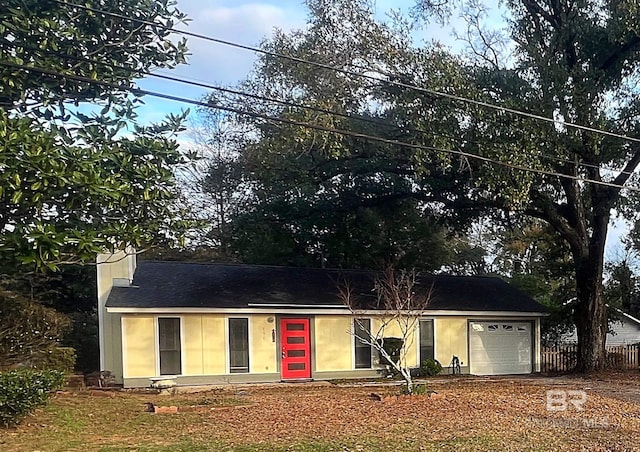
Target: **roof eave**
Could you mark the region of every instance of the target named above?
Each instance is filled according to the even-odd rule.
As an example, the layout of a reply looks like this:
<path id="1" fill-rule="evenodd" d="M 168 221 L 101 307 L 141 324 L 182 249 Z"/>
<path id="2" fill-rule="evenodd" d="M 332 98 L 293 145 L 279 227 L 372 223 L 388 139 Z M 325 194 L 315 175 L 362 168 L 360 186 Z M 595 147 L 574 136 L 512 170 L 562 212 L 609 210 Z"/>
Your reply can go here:
<path id="1" fill-rule="evenodd" d="M 351 310 L 346 307 L 333 306 L 329 307 L 311 307 L 307 306 L 301 307 L 279 307 L 267 305 L 262 307 L 232 308 L 197 307 L 107 307 L 107 313 L 132 314 L 230 314 L 236 315 L 247 314 L 320 315 L 369 315 L 376 316 L 385 314 L 384 310 Z M 426 310 L 418 313 L 424 317 L 447 316 L 484 317 L 545 317 L 551 314 L 544 312 L 498 311 L 448 310 Z"/>

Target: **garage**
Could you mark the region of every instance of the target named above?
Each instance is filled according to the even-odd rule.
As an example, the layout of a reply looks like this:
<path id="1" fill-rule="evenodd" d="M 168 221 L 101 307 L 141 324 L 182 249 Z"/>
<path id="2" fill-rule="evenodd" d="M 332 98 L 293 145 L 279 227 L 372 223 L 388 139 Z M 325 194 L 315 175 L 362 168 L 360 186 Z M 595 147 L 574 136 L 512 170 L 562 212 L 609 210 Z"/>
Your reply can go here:
<path id="1" fill-rule="evenodd" d="M 470 373 L 477 375 L 524 374 L 533 372 L 533 349 L 532 345 L 533 329 L 533 323 L 524 321 L 520 322 L 506 321 L 469 321 L 469 357 Z"/>

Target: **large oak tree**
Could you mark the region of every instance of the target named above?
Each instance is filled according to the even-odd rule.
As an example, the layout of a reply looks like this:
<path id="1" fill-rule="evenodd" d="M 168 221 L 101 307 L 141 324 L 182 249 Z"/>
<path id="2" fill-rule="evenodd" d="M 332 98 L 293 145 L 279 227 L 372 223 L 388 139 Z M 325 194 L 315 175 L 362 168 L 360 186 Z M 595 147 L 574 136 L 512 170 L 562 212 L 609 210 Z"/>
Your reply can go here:
<path id="1" fill-rule="evenodd" d="M 491 190 L 500 207 L 511 215 L 526 215 L 546 221 L 555 233 L 556 240 L 566 242 L 572 255 L 577 295 L 574 320 L 578 331 L 578 366 L 583 372 L 604 367 L 607 316 L 602 287 L 605 244 L 612 214 L 616 210 L 632 219 L 635 214 L 633 191 L 624 190 L 624 186 L 636 187 L 633 181 L 640 157 L 637 85 L 640 66 L 640 17 L 636 1 L 547 0 L 512 0 L 506 2 L 508 26 L 501 35 L 487 31 L 476 20 L 469 35 L 475 57 L 464 61 L 471 90 L 467 95 L 501 106 L 522 110 L 559 121 L 552 123 L 504 112 L 462 108 L 457 111 L 466 111 L 468 121 L 461 128 L 468 141 L 460 146 L 473 152 L 505 162 L 523 165 L 542 172 L 530 173 L 484 165 L 476 176 L 480 184 Z M 568 122 L 632 137 L 623 139 L 567 125 Z M 426 14 L 443 13 L 442 6 L 431 2 L 421 2 Z M 466 9 L 467 17 L 481 17 L 482 13 L 467 14 L 479 2 L 462 2 L 451 3 Z M 507 55 L 499 52 L 498 42 L 511 52 Z M 486 198 L 487 193 L 479 193 L 478 199 Z"/>
<path id="2" fill-rule="evenodd" d="M 606 309 L 602 286 L 605 242 L 612 214 L 617 211 L 632 220 L 636 213 L 634 191 L 623 189 L 632 184 L 640 158 L 637 84 L 640 71 L 640 13 L 636 1 L 614 0 L 512 0 L 504 2 L 506 27 L 497 31 L 483 28 L 483 5 L 480 1 L 418 2 L 414 18 L 385 25 L 374 19 L 374 4 L 363 0 L 308 1 L 310 20 L 307 30 L 277 35 L 265 44 L 265 50 L 323 63 L 323 68 L 269 55 L 264 57 L 260 77 L 249 80 L 242 88 L 293 101 L 304 102 L 353 116 L 372 115 L 396 127 L 367 130 L 369 134 L 389 133 L 412 147 L 397 146 L 390 155 L 410 150 L 411 169 L 427 182 L 420 194 L 438 212 L 450 212 L 461 217 L 482 213 L 504 220 L 527 216 L 546 222 L 553 232 L 553 240 L 566 244 L 571 256 L 577 297 L 575 317 L 579 340 L 579 369 L 587 371 L 601 368 L 605 362 Z M 332 158 L 355 156 L 354 141 L 344 136 L 274 123 L 260 127 L 269 134 L 256 133 L 257 143 L 274 152 L 277 158 L 288 145 L 289 159 L 315 148 Z M 464 50 L 459 53 L 437 44 L 415 45 L 410 29 L 418 22 L 449 19 L 457 7 L 467 21 Z M 331 114 L 253 102 L 247 109 L 336 128 L 350 128 L 354 123 Z M 440 96 L 434 91 L 506 108 L 525 111 L 555 122 Z M 632 137 L 627 139 L 569 126 L 568 122 Z M 335 71 L 326 66 L 338 67 L 349 73 Z"/>

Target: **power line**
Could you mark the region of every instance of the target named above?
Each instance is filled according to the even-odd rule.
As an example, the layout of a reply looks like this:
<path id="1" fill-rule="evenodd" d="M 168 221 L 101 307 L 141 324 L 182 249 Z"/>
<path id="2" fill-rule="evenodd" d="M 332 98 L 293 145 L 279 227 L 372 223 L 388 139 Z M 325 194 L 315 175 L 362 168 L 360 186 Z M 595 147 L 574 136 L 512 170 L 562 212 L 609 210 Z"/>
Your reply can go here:
<path id="1" fill-rule="evenodd" d="M 317 112 L 352 120 L 360 121 L 368 123 L 422 134 L 437 137 L 450 139 L 456 141 L 464 141 L 482 146 L 485 144 L 478 141 L 426 130 L 421 128 L 409 127 L 403 127 L 387 122 L 364 116 L 357 116 L 323 108 L 269 97 L 223 87 L 217 86 L 207 82 L 195 80 L 195 79 L 190 80 L 173 76 L 145 71 L 144 74 L 149 76 L 166 80 L 209 89 L 236 95 L 279 104 L 286 106 Z M 635 172 L 603 165 L 599 165 L 582 162 L 576 162 L 570 159 L 544 155 L 535 156 L 543 159 L 585 167 L 631 175 Z"/>
<path id="2" fill-rule="evenodd" d="M 632 142 L 640 143 L 640 138 L 636 138 L 587 126 L 559 120 L 507 107 L 497 105 L 456 95 L 446 93 L 395 80 L 382 80 L 377 77 L 352 71 L 327 64 L 269 51 L 255 47 L 213 37 L 198 33 L 180 30 L 145 19 L 135 18 L 104 10 L 60 0 L 48 0 L 56 3 L 112 17 L 148 25 L 167 31 L 245 50 L 277 58 L 289 60 L 295 62 L 314 66 L 352 76 L 371 80 L 377 83 L 383 82 L 394 86 L 411 89 L 435 96 L 509 113 L 562 126 L 604 135 Z M 387 77 L 398 77 L 394 74 L 385 73 L 375 69 L 355 65 L 353 66 L 370 72 L 376 72 Z"/>
<path id="3" fill-rule="evenodd" d="M 571 175 L 527 167 L 472 154 L 467 152 L 421 145 L 340 129 L 333 128 L 311 123 L 266 115 L 261 113 L 245 111 L 232 107 L 195 100 L 169 94 L 97 80 L 82 76 L 61 73 L 53 70 L 3 61 L 0 61 L 0 65 L 7 67 L 29 71 L 37 73 L 91 84 L 140 95 L 147 95 L 188 104 L 216 109 L 240 115 L 312 129 L 344 136 L 348 136 L 398 146 L 402 146 L 412 149 L 417 149 L 451 154 L 473 159 L 517 170 L 573 180 L 581 182 L 640 192 L 640 187 L 633 187 Z"/>
<path id="4" fill-rule="evenodd" d="M 297 103 L 215 85 L 204 81 L 190 80 L 170 75 L 162 74 L 144 70 L 139 70 L 78 56 L 64 54 L 28 46 L 22 46 L 23 48 L 52 55 L 93 64 L 97 64 L 138 74 L 198 87 L 205 88 L 238 96 L 248 97 L 254 99 L 307 110 L 339 117 L 346 119 L 359 121 L 381 126 L 443 138 L 459 141 L 465 141 L 482 146 L 485 144 L 477 141 L 412 127 L 403 127 L 373 118 L 362 116 L 356 116 L 319 107 Z M 606 166 L 573 161 L 569 159 L 544 155 L 538 155 L 539 158 L 585 167 L 631 175 L 633 172 Z"/>

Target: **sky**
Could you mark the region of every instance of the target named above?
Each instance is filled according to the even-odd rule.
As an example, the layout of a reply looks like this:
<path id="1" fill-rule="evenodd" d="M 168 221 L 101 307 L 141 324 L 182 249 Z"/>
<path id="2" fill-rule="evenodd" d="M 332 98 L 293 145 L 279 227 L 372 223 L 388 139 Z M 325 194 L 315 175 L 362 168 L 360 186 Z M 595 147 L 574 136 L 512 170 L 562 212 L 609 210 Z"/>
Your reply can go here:
<path id="1" fill-rule="evenodd" d="M 303 28 L 307 20 L 307 10 L 302 0 L 178 0 L 177 7 L 191 19 L 187 26 L 181 24 L 176 27 L 216 38 L 241 44 L 256 47 L 265 39 L 270 37 L 275 29 L 286 31 Z M 193 38 L 188 38 L 189 57 L 188 64 L 180 66 L 170 71 L 160 70 L 156 72 L 184 79 L 218 85 L 232 85 L 248 76 L 256 57 L 253 52 Z M 159 121 L 168 113 L 177 113 L 186 108 L 195 108 L 181 103 L 146 96 L 144 105 L 139 111 L 139 120 L 143 123 Z M 140 88 L 198 100 L 206 93 L 206 89 L 150 78 L 139 81 Z M 620 248 L 620 238 L 626 231 L 623 221 L 616 221 L 610 230 L 607 248 L 608 259 L 614 259 Z M 377 0 L 376 13 L 381 20 L 391 8 L 408 11 L 414 0 Z M 428 30 L 423 30 L 417 40 L 433 38 L 454 46 L 455 42 L 449 29 L 434 27 Z M 489 20 L 500 20 L 501 12 L 495 12 Z"/>
<path id="2" fill-rule="evenodd" d="M 306 10 L 298 0 L 279 0 L 258 2 L 231 0 L 224 1 L 178 0 L 177 8 L 186 13 L 191 20 L 186 27 L 184 24 L 174 27 L 217 38 L 256 47 L 266 37 L 270 36 L 275 28 L 290 30 L 303 27 L 306 21 Z M 186 79 L 220 85 L 231 85 L 247 76 L 255 59 L 255 53 L 194 38 L 188 38 L 189 57 L 187 65 L 182 65 L 170 71 L 160 70 L 156 72 Z M 187 85 L 149 78 L 140 81 L 139 86 L 145 89 L 178 95 L 187 98 L 200 99 L 207 90 Z M 139 111 L 141 122 L 160 120 L 168 112 L 177 112 L 189 106 L 176 102 L 159 100 L 148 97 L 144 99 L 147 105 Z"/>
<path id="3" fill-rule="evenodd" d="M 307 10 L 302 0 L 270 0 L 256 1 L 234 0 L 178 0 L 177 7 L 191 19 L 187 26 L 179 25 L 175 27 L 208 36 L 249 46 L 256 47 L 266 38 L 270 37 L 275 29 L 287 31 L 304 28 L 307 20 Z M 256 56 L 253 52 L 210 42 L 188 36 L 189 59 L 187 65 L 182 65 L 172 70 L 158 70 L 157 73 L 215 85 L 232 85 L 243 79 L 249 74 Z M 206 93 L 205 89 L 149 77 L 140 81 L 139 86 L 144 89 L 177 95 L 193 99 L 200 99 Z M 146 96 L 146 107 L 139 110 L 141 122 L 160 121 L 167 112 L 177 112 L 189 106 L 178 102 L 161 100 Z M 413 0 L 378 0 L 376 4 L 376 13 L 382 19 L 391 8 L 407 11 L 414 4 Z"/>

